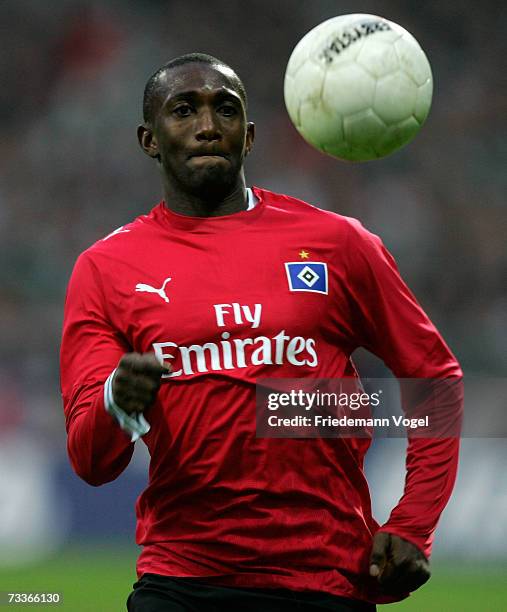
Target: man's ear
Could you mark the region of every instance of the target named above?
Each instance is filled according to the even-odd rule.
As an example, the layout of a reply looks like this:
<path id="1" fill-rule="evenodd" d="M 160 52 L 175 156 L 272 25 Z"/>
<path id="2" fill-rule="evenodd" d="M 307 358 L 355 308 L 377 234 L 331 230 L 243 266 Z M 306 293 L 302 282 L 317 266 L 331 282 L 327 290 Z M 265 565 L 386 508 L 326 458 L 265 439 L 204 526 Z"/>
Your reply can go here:
<path id="1" fill-rule="evenodd" d="M 157 140 L 153 132 L 152 128 L 145 124 L 140 124 L 137 129 L 137 134 L 140 146 L 145 153 L 149 156 L 156 159 L 160 159 Z"/>
<path id="2" fill-rule="evenodd" d="M 245 144 L 245 156 L 249 154 L 252 149 L 254 140 L 255 138 L 255 126 L 253 122 L 248 122 L 247 124 L 247 128 Z"/>

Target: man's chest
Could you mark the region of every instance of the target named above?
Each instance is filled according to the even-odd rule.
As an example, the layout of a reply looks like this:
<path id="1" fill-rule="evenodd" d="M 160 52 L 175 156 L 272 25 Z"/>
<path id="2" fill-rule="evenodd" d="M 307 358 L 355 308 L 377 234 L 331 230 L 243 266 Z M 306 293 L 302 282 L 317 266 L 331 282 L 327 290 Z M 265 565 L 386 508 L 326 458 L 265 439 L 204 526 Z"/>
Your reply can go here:
<path id="1" fill-rule="evenodd" d="M 123 274 L 116 274 L 117 291 L 112 287 L 111 301 L 116 301 L 117 325 L 134 351 L 144 352 L 155 350 L 161 357 L 171 359 L 174 353 L 192 363 L 192 371 L 203 367 L 222 370 L 265 363 L 280 364 L 287 361 L 296 365 L 314 364 L 315 345 L 323 336 L 331 334 L 336 307 L 337 280 L 334 275 L 330 249 L 315 244 L 311 249 L 301 238 L 264 240 L 248 234 L 241 243 L 237 241 L 172 243 L 155 245 L 141 257 L 124 265 Z"/>

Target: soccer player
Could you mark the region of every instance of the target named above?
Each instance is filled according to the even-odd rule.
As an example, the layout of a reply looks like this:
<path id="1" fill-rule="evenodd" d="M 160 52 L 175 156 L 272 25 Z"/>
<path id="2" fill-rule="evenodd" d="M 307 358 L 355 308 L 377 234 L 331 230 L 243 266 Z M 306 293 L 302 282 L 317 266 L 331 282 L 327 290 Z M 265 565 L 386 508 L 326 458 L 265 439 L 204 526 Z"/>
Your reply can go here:
<path id="1" fill-rule="evenodd" d="M 128 466 L 137 439 L 141 437 L 151 456 L 148 486 L 137 501 L 137 543 L 143 547 L 137 564 L 138 580 L 128 602 L 129 611 L 284 610 L 375 610 L 375 603 L 397 601 L 429 579 L 428 557 L 437 520 L 447 502 L 456 478 L 458 439 L 409 439 L 405 493 L 381 528 L 373 518 L 362 462 L 370 441 L 365 438 L 309 439 L 256 438 L 255 387 L 256 378 L 342 378 L 356 375 L 349 355 L 361 345 L 381 357 L 398 378 L 460 378 L 459 364 L 401 279 L 393 260 L 380 241 L 355 220 L 324 211 L 299 200 L 245 184 L 243 161 L 253 148 L 254 126 L 246 117 L 247 98 L 243 84 L 234 71 L 217 58 L 193 53 L 168 62 L 149 79 L 144 92 L 144 121 L 137 131 L 142 150 L 156 162 L 162 176 L 164 199 L 150 211 L 98 241 L 78 258 L 68 287 L 61 353 L 61 379 L 71 464 L 79 476 L 95 487 L 114 479 Z M 294 262 L 309 262 L 304 275 L 292 275 Z"/>

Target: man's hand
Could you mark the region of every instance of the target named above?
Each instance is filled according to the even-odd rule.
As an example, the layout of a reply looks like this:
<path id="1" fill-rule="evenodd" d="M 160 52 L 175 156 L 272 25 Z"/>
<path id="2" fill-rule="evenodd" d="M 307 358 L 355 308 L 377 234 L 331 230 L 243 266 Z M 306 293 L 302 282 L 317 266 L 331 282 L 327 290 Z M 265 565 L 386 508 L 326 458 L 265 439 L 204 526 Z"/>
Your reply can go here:
<path id="1" fill-rule="evenodd" d="M 127 413 L 143 412 L 154 403 L 161 383 L 161 375 L 170 373 L 171 369 L 169 365 L 163 365 L 158 361 L 153 353 L 128 353 L 123 356 L 120 361 L 112 380 L 112 392 L 115 403 Z"/>
<path id="2" fill-rule="evenodd" d="M 413 544 L 398 536 L 384 532 L 377 532 L 373 538 L 373 545 L 370 560 L 370 575 L 377 578 L 384 593 L 394 595 L 414 591 L 430 579 L 429 562 L 423 553 Z"/>

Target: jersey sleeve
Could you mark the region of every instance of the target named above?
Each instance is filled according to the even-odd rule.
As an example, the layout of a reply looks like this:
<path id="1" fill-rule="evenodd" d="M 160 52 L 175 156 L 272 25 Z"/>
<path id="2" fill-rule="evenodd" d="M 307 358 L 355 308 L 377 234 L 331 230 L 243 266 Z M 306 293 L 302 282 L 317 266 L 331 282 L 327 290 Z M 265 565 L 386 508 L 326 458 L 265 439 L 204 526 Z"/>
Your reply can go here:
<path id="1" fill-rule="evenodd" d="M 65 302 L 63 331 L 60 356 L 61 386 L 68 439 L 67 447 L 71 463 L 76 473 L 88 483 L 96 486 L 113 480 L 125 469 L 131 458 L 134 446 L 128 433 L 121 428 L 114 416 L 107 412 L 105 404 L 105 382 L 118 363 L 122 355 L 130 350 L 124 338 L 111 324 L 106 308 L 100 272 L 86 252 L 78 258 L 69 283 Z"/>
<path id="2" fill-rule="evenodd" d="M 424 438 L 409 432 L 406 465 L 405 492 L 381 530 L 400 536 L 416 545 L 429 557 L 433 536 L 438 520 L 450 497 L 456 477 L 459 448 L 459 432 L 463 407 L 462 371 L 456 359 L 434 326 L 400 276 L 395 261 L 377 236 L 370 233 L 358 223 L 351 227 L 348 248 L 348 288 L 352 321 L 351 328 L 354 332 L 353 345 L 363 347 L 380 357 L 398 379 L 424 379 L 443 422 L 452 423 L 452 435 L 439 433 L 438 437 Z M 424 406 L 411 406 L 412 414 L 424 412 Z M 408 408 L 403 402 L 404 411 Z"/>

